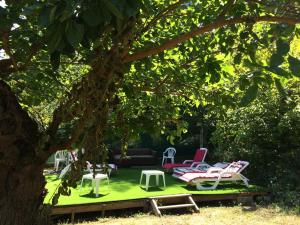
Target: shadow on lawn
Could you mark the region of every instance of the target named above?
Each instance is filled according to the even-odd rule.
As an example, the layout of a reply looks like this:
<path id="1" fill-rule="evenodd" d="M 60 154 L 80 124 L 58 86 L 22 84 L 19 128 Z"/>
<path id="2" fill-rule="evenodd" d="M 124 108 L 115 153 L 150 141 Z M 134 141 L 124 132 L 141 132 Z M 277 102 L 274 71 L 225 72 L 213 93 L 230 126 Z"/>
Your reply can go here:
<path id="1" fill-rule="evenodd" d="M 166 190 L 162 188 L 155 186 L 157 187 L 148 187 L 148 189 L 147 191 L 145 187 L 140 187 L 141 189 L 148 192 L 153 192 L 164 191 Z"/>
<path id="2" fill-rule="evenodd" d="M 97 198 L 95 194 L 92 190 L 91 192 L 87 194 L 79 195 L 79 197 L 82 197 L 95 199 L 103 197 L 108 195 L 111 193 L 101 194 L 100 192 Z"/>
<path id="3" fill-rule="evenodd" d="M 60 177 L 56 174 L 51 174 L 53 175 L 45 175 L 47 182 L 52 182 L 60 180 L 58 177 Z"/>

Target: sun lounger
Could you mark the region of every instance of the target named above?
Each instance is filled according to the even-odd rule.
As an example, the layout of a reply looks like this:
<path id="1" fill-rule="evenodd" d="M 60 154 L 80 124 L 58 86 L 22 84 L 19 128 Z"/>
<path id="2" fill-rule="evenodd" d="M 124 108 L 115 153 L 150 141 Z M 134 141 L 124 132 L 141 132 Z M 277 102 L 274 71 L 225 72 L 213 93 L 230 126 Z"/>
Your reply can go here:
<path id="1" fill-rule="evenodd" d="M 200 190 L 214 190 L 218 186 L 219 182 L 224 181 L 243 181 L 243 182 L 247 187 L 249 186 L 248 181 L 250 180 L 244 176 L 240 173 L 249 165 L 249 162 L 245 161 L 238 161 L 232 163 L 227 167 L 225 169 L 217 168 L 211 168 L 206 171 L 208 172 L 202 173 L 186 173 L 181 176 L 178 177 L 179 179 L 191 184 L 195 184 L 197 189 Z M 210 186 L 203 186 L 204 182 L 215 182 Z"/>
<path id="2" fill-rule="evenodd" d="M 202 163 L 198 165 L 195 167 L 181 167 L 175 168 L 174 167 L 172 176 L 177 178 L 187 173 L 206 173 L 210 168 L 210 170 L 214 169 L 215 170 L 220 169 L 224 169 L 230 165 L 230 163 L 224 162 L 219 162 L 212 165 L 212 166 L 206 163 Z"/>

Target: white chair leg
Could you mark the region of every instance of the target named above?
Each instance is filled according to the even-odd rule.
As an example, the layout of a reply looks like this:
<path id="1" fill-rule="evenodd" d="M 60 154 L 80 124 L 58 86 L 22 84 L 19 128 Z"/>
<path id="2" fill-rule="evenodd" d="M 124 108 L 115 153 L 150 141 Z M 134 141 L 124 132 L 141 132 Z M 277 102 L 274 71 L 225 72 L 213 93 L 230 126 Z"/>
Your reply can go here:
<path id="1" fill-rule="evenodd" d="M 110 191 L 109 182 L 109 177 L 107 177 L 107 191 L 109 192 Z"/>
<path id="2" fill-rule="evenodd" d="M 91 179 L 92 183 L 92 190 L 95 191 L 95 181 L 92 177 L 92 181 Z"/>
<path id="3" fill-rule="evenodd" d="M 93 182 L 95 183 L 95 194 L 97 198 L 99 195 L 99 190 L 100 180 L 98 179 L 94 180 L 93 178 Z"/>
<path id="4" fill-rule="evenodd" d="M 249 187 L 248 178 L 247 178 L 241 174 L 240 175 L 241 179 L 244 183 L 246 186 L 247 187 Z"/>
<path id="5" fill-rule="evenodd" d="M 159 186 L 159 175 L 156 175 L 156 185 Z"/>
<path id="6" fill-rule="evenodd" d="M 196 189 L 199 190 L 215 190 L 220 181 L 221 180 L 216 180 L 214 184 L 211 186 L 206 187 L 202 186 L 202 182 L 197 182 L 196 185 Z"/>
<path id="7" fill-rule="evenodd" d="M 58 160 L 57 163 L 57 172 L 59 170 L 59 166 L 60 160 Z"/>
<path id="8" fill-rule="evenodd" d="M 149 184 L 150 175 L 146 174 L 146 190 L 148 190 Z"/>
<path id="9" fill-rule="evenodd" d="M 82 187 L 84 179 L 83 177 L 82 179 L 80 187 L 79 194 L 80 196 L 82 188 Z"/>
<path id="10" fill-rule="evenodd" d="M 142 182 L 143 173 L 141 173 L 140 180 L 140 187 Z"/>
<path id="11" fill-rule="evenodd" d="M 165 177 L 165 175 L 163 173 L 162 175 L 164 186 L 164 188 L 166 188 Z"/>
<path id="12" fill-rule="evenodd" d="M 57 171 L 57 161 L 55 159 L 54 166 L 54 170 Z"/>

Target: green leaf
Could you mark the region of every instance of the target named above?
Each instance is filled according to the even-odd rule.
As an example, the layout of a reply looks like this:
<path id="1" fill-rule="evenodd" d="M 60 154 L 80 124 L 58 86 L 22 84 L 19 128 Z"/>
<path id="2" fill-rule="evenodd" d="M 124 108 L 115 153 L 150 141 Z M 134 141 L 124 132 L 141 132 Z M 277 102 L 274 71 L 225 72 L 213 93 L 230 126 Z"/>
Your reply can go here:
<path id="1" fill-rule="evenodd" d="M 267 83 L 266 80 L 266 79 L 264 75 L 261 71 L 256 71 L 254 72 L 253 73 L 253 81 L 256 83 Z"/>
<path id="2" fill-rule="evenodd" d="M 249 36 L 249 32 L 247 31 L 242 31 L 240 34 L 240 39 L 242 39 L 242 40 L 247 38 Z"/>
<path id="3" fill-rule="evenodd" d="M 280 55 L 285 55 L 289 52 L 290 48 L 290 47 L 289 43 L 282 40 L 278 40 L 276 43 L 277 49 L 277 53 Z"/>
<path id="4" fill-rule="evenodd" d="M 284 96 L 288 95 L 287 94 L 279 79 L 276 78 L 274 79 L 275 85 L 277 89 L 280 94 L 280 95 Z"/>
<path id="5" fill-rule="evenodd" d="M 126 13 L 127 11 L 126 15 L 130 17 L 131 16 L 135 16 L 140 8 L 142 7 L 142 1 L 130 0 L 125 1 L 127 2 Z"/>
<path id="6" fill-rule="evenodd" d="M 265 67 L 265 69 L 280 76 L 287 77 L 285 78 L 290 78 L 291 76 L 291 74 L 283 69 L 278 67 L 271 67 L 273 68 L 269 67 Z"/>
<path id="7" fill-rule="evenodd" d="M 270 61 L 270 66 L 273 67 L 277 67 L 283 63 L 284 61 L 284 60 L 283 56 L 277 53 L 275 53 L 271 56 Z"/>
<path id="8" fill-rule="evenodd" d="M 12 20 L 8 19 L 8 13 L 6 9 L 0 6 L 0 28 L 4 28 L 2 29 L 4 30 L 11 26 L 11 21 Z"/>
<path id="9" fill-rule="evenodd" d="M 51 25 L 51 28 L 48 29 L 48 33 L 47 36 L 49 40 L 48 45 L 49 52 L 50 54 L 59 49 L 62 49 L 64 45 L 63 36 L 63 32 L 64 28 L 62 24 L 60 24 L 57 26 Z"/>
<path id="10" fill-rule="evenodd" d="M 49 7 L 47 7 L 43 9 L 40 14 L 38 18 L 38 22 L 40 26 L 45 26 L 45 27 L 49 25 L 50 24 L 50 20 L 51 8 Z"/>
<path id="11" fill-rule="evenodd" d="M 59 68 L 60 62 L 60 52 L 56 51 L 54 52 L 50 55 L 50 62 L 53 69 L 53 70 L 57 70 Z"/>
<path id="12" fill-rule="evenodd" d="M 257 95 L 258 91 L 258 85 L 254 84 L 255 85 L 250 86 L 246 91 L 240 102 L 240 106 L 244 107 L 245 106 L 249 105 L 252 101 L 254 101 Z"/>
<path id="13" fill-rule="evenodd" d="M 102 0 L 102 1 L 111 13 L 115 15 L 118 18 L 122 20 L 123 20 L 123 16 L 122 14 L 116 6 L 109 0 Z"/>
<path id="14" fill-rule="evenodd" d="M 294 76 L 300 77 L 300 60 L 291 56 L 288 57 L 289 67 Z"/>
<path id="15" fill-rule="evenodd" d="M 245 90 L 246 87 L 250 85 L 250 84 L 249 80 L 245 77 L 241 77 L 239 80 L 239 89 L 241 90 Z"/>
<path id="16" fill-rule="evenodd" d="M 41 7 L 43 5 L 39 2 L 35 3 L 31 5 L 25 7 L 22 13 L 22 14 L 26 16 L 30 16 L 37 12 L 37 9 L 38 11 Z"/>
<path id="17" fill-rule="evenodd" d="M 88 10 L 87 10 L 82 13 L 82 17 L 83 19 L 86 23 L 87 24 L 92 27 L 97 26 L 104 23 L 104 22 L 108 22 L 111 20 L 111 16 L 109 12 L 102 7 L 97 4 L 96 5 L 96 1 L 93 5 L 88 8 Z"/>
<path id="18" fill-rule="evenodd" d="M 84 26 L 73 21 L 71 21 L 67 24 L 66 29 L 66 31 L 65 31 L 68 42 L 75 48 L 77 47 L 82 40 L 83 39 L 84 31 Z"/>
<path id="19" fill-rule="evenodd" d="M 242 59 L 242 55 L 243 54 L 239 53 L 234 57 L 234 64 L 240 64 Z"/>
<path id="20" fill-rule="evenodd" d="M 214 71 L 212 72 L 211 73 L 211 74 L 209 82 L 213 84 L 214 83 L 218 83 L 220 81 L 221 77 L 221 76 L 218 72 Z"/>
<path id="21" fill-rule="evenodd" d="M 132 0 L 127 0 L 128 5 L 134 10 L 137 12 L 137 10 L 138 10 L 143 7 L 142 1 Z"/>
<path id="22" fill-rule="evenodd" d="M 69 44 L 66 44 L 62 50 L 61 49 L 61 53 L 67 56 L 72 59 L 73 58 L 75 57 L 75 51 L 74 47 Z"/>

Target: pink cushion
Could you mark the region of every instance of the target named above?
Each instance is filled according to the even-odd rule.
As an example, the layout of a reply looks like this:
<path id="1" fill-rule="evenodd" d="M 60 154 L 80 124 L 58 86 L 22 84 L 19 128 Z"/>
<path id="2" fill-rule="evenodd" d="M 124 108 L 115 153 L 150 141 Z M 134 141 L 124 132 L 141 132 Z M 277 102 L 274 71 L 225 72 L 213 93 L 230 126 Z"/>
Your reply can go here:
<path id="1" fill-rule="evenodd" d="M 172 169 L 176 167 L 188 167 L 192 165 L 190 163 L 186 164 L 179 163 L 175 164 L 169 163 L 167 163 L 163 165 L 163 168 L 166 169 Z"/>
<path id="2" fill-rule="evenodd" d="M 207 150 L 204 148 L 199 148 L 201 149 L 197 149 L 193 160 L 195 162 L 200 162 L 204 161 L 204 160 L 206 153 Z"/>
<path id="3" fill-rule="evenodd" d="M 195 179 L 217 179 L 219 177 L 219 173 L 214 174 L 212 173 L 213 174 L 199 173 L 187 173 L 183 175 L 178 178 L 187 182 L 189 182 Z M 230 178 L 233 176 L 230 174 L 224 174 L 223 173 L 222 178 Z"/>
<path id="4" fill-rule="evenodd" d="M 182 171 L 181 169 L 174 171 L 173 175 L 174 174 L 176 176 L 182 176 L 183 174 L 190 173 L 204 173 L 208 172 L 206 170 L 202 170 L 190 168 L 182 168 Z"/>

